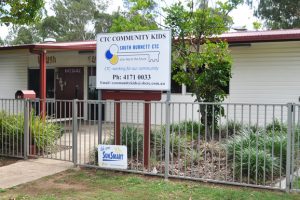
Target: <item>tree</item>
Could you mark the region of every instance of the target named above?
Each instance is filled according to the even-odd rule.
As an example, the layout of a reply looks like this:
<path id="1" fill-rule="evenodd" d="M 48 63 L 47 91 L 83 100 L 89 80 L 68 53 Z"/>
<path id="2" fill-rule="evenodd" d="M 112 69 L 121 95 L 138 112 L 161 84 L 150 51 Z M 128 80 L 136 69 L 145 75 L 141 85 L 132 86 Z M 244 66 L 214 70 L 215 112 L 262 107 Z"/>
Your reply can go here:
<path id="1" fill-rule="evenodd" d="M 14 39 L 13 44 L 17 45 L 18 44 L 30 44 L 44 41 L 39 37 L 38 30 L 34 28 L 36 27 L 22 27 L 20 28 L 19 28 L 17 33 L 17 37 Z"/>
<path id="2" fill-rule="evenodd" d="M 256 30 L 258 30 L 262 28 L 262 24 L 260 22 L 256 21 L 254 22 L 253 23 L 253 28 Z"/>
<path id="3" fill-rule="evenodd" d="M 30 44 L 34 42 L 33 40 L 33 36 L 31 32 L 28 28 L 24 27 L 21 27 L 18 31 L 17 33 L 17 37 L 14 39 L 12 43 L 15 44 Z"/>
<path id="4" fill-rule="evenodd" d="M 188 0 L 185 5 L 179 1 L 169 7 L 163 8 L 166 15 L 165 22 L 166 27 L 172 29 L 173 42 L 172 45 L 172 67 L 173 79 L 180 84 L 184 84 L 189 87 L 196 97 L 196 101 L 201 102 L 222 102 L 227 95 L 226 92 L 231 75 L 231 57 L 228 48 L 228 44 L 215 38 L 215 35 L 219 35 L 228 30 L 232 23 L 232 19 L 227 15 L 243 0 L 232 0 L 225 3 L 218 2 L 216 7 L 213 8 L 208 6 L 209 4 L 208 0 L 197 0 L 199 1 Z M 157 29 L 159 26 L 155 20 L 155 1 L 129 0 L 124 2 L 126 2 L 130 10 L 113 21 L 111 32 Z M 211 106 L 203 107 L 198 108 L 202 115 L 202 122 L 205 123 L 205 117 L 207 120 L 209 126 L 217 120 L 223 110 L 221 106 Z M 162 16 L 164 14 L 158 13 Z"/>
<path id="5" fill-rule="evenodd" d="M 42 37 L 53 37 L 60 41 L 89 40 L 90 40 L 95 38 L 96 34 L 102 32 L 108 32 L 112 24 L 113 19 L 117 17 L 119 13 L 115 13 L 109 14 L 104 12 L 107 7 L 107 2 L 104 0 L 55 0 L 53 4 L 53 9 L 55 13 L 55 16 L 47 17 L 43 20 L 41 27 Z"/>
<path id="6" fill-rule="evenodd" d="M 22 26 L 13 26 L 9 32 L 8 36 L 5 39 L 5 43 L 9 45 L 30 44 L 42 41 L 41 40 L 38 36 L 37 31 L 34 27 Z"/>
<path id="7" fill-rule="evenodd" d="M 0 36 L 0 46 L 3 46 L 4 44 L 4 42 L 2 38 Z"/>
<path id="8" fill-rule="evenodd" d="M 255 9 L 255 15 L 266 22 L 265 24 L 268 28 L 275 29 L 281 29 L 300 28 L 300 1 L 298 0 L 260 0 L 257 7 Z M 251 5 L 253 4 L 253 0 L 247 0 L 247 3 Z"/>
<path id="9" fill-rule="evenodd" d="M 172 29 L 173 39 L 174 41 L 172 47 L 173 51 L 172 62 L 172 67 L 173 79 L 180 84 L 185 84 L 193 93 L 196 97 L 196 102 L 222 102 L 227 95 L 225 89 L 228 85 L 231 75 L 231 58 L 227 43 L 219 40 L 214 35 L 219 35 L 228 30 L 233 21 L 227 14 L 238 5 L 242 1 L 229 1 L 224 3 L 218 2 L 215 7 L 209 7 L 208 0 L 201 0 L 197 1 L 189 0 L 185 6 L 180 1 L 165 9 L 166 15 L 165 23 Z M 215 123 L 223 110 L 221 106 L 200 106 L 199 110 L 202 117 L 201 122 L 210 125 Z"/>
<path id="10" fill-rule="evenodd" d="M 63 41 L 88 40 L 94 39 L 95 35 L 93 30 L 94 16 L 97 10 L 104 10 L 107 4 L 100 0 L 55 0 L 53 3 L 53 9 L 55 13 L 56 22 L 58 26 L 55 32 L 59 36 L 58 40 Z"/>
<path id="11" fill-rule="evenodd" d="M 112 27 L 110 28 L 110 32 L 132 31 L 154 30 L 159 28 L 155 20 L 155 15 L 153 12 L 156 6 L 156 4 L 154 0 L 126 0 L 124 4 L 128 11 L 122 13 L 116 18 L 113 21 Z"/>
<path id="12" fill-rule="evenodd" d="M 45 40 L 45 38 L 54 38 L 58 41 L 72 41 L 87 40 L 94 39 L 97 33 L 102 32 L 108 32 L 112 24 L 113 19 L 117 17 L 119 13 L 108 14 L 103 12 L 108 4 L 103 0 L 56 0 L 53 3 L 53 10 L 55 14 L 54 16 L 47 16 L 46 12 L 43 19 L 35 23 L 28 26 L 14 26 L 11 31 L 12 34 L 6 39 L 9 44 L 24 44 L 24 41 L 40 42 Z M 31 34 L 33 40 L 29 40 Z M 22 29 L 18 35 L 19 29 Z"/>
<path id="13" fill-rule="evenodd" d="M 36 21 L 40 18 L 40 12 L 41 8 L 43 8 L 44 4 L 44 0 L 11 0 L 3 1 L 4 0 L 0 1 L 0 25 L 4 23 L 5 24 L 7 25 L 11 23 L 14 24 L 29 24 Z"/>
<path id="14" fill-rule="evenodd" d="M 35 26 L 38 31 L 38 34 L 42 41 L 46 38 L 55 38 L 59 40 L 60 40 L 59 30 L 60 26 L 58 21 L 56 17 L 54 16 L 46 16 L 41 22 L 36 24 Z"/>
<path id="15" fill-rule="evenodd" d="M 119 17 L 119 11 L 115 12 L 114 12 L 111 14 L 106 13 L 97 11 L 94 16 L 95 24 L 95 34 L 100 33 L 105 33 L 109 32 L 109 31 L 112 26 L 113 22 L 113 20 Z"/>

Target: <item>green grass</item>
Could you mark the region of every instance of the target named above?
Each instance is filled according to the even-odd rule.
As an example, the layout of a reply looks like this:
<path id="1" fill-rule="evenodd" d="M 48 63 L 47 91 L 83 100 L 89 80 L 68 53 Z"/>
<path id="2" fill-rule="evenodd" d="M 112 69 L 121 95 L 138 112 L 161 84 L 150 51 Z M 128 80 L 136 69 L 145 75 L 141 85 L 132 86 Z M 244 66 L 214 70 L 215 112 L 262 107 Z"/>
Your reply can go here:
<path id="1" fill-rule="evenodd" d="M 2 193 L 6 192 L 6 190 L 1 188 L 0 189 L 0 193 Z"/>
<path id="2" fill-rule="evenodd" d="M 65 199 L 128 199 L 133 200 L 154 199 L 201 199 L 209 200 L 213 199 L 232 200 L 254 200 L 258 199 L 263 200 L 293 200 L 300 199 L 299 194 L 289 194 L 265 190 L 260 190 L 248 188 L 233 187 L 211 184 L 207 184 L 200 182 L 196 182 L 173 180 L 165 181 L 161 178 L 114 172 L 110 171 L 94 170 L 80 170 L 78 171 L 71 170 L 49 177 L 17 187 L 13 189 L 9 189 L 1 193 L 0 199 L 40 199 L 44 200 Z"/>
<path id="3" fill-rule="evenodd" d="M 300 178 L 296 178 L 298 179 L 295 179 L 293 183 L 293 187 L 294 189 L 298 189 L 299 191 L 300 187 Z"/>

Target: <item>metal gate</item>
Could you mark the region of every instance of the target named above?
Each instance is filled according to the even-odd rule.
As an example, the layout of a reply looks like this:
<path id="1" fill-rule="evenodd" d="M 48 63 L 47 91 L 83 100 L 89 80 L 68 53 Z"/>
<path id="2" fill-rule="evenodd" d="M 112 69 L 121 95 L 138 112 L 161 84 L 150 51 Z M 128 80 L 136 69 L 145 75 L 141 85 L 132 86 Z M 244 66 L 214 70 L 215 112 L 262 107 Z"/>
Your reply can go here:
<path id="1" fill-rule="evenodd" d="M 49 100 L 45 101 L 39 100 L 31 100 L 29 101 L 25 100 L 27 107 L 25 110 L 25 117 L 28 116 L 29 122 L 24 128 L 27 138 L 28 144 L 27 148 L 28 156 L 33 157 L 40 157 L 74 162 L 74 158 L 76 150 L 73 148 L 77 145 L 74 145 L 75 139 L 74 141 L 77 125 L 77 120 L 81 119 L 77 114 L 78 107 L 82 107 L 71 100 Z M 43 109 L 46 113 L 41 113 Z"/>

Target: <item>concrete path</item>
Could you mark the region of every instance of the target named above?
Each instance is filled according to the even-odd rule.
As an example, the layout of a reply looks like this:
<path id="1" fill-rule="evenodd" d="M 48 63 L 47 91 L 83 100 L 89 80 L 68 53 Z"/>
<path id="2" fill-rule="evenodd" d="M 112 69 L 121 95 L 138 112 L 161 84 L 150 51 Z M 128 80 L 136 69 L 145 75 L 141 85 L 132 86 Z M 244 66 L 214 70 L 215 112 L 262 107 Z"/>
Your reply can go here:
<path id="1" fill-rule="evenodd" d="M 37 159 L 22 160 L 10 165 L 0 167 L 0 188 L 4 189 L 13 187 L 18 185 L 36 180 L 40 178 L 58 173 L 64 171 L 73 167 L 73 163 L 69 162 L 61 161 L 57 160 L 45 159 L 41 158 Z"/>

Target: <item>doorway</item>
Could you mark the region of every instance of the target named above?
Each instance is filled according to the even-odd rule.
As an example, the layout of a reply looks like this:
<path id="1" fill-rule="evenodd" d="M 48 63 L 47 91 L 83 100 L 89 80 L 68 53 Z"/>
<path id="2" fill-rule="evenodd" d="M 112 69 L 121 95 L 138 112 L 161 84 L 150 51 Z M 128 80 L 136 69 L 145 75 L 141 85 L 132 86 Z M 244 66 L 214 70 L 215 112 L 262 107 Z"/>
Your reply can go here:
<path id="1" fill-rule="evenodd" d="M 69 67 L 67 68 L 57 68 L 56 77 L 55 76 L 56 81 L 55 94 L 57 100 L 72 100 L 74 99 L 83 100 L 84 95 L 83 94 L 83 90 L 84 72 L 82 67 Z M 68 101 L 58 101 L 56 105 L 56 109 L 57 113 L 56 114 L 57 118 L 70 118 L 72 115 L 72 102 Z M 82 117 L 83 115 L 83 102 L 79 103 L 78 104 L 78 117 Z"/>
<path id="2" fill-rule="evenodd" d="M 70 67 L 68 68 L 57 68 L 56 79 L 56 99 L 61 100 L 70 100 L 74 99 L 83 100 L 83 78 L 84 74 L 83 72 L 83 68 L 79 67 Z"/>

